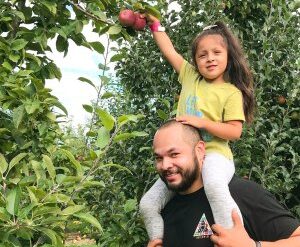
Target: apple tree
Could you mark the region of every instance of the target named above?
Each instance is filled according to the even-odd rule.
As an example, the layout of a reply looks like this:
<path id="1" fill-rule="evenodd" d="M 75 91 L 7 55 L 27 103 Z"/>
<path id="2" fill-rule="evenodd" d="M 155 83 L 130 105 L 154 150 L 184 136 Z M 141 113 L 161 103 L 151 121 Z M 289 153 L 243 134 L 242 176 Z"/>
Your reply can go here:
<path id="1" fill-rule="evenodd" d="M 93 188 L 102 188 L 106 186 L 105 182 L 95 177 L 95 171 L 114 169 L 122 171 L 127 170 L 120 165 L 107 163 L 104 157 L 112 142 L 118 142 L 118 135 L 122 134 L 121 126 L 132 120 L 122 113 L 117 119 L 97 104 L 93 106 L 85 106 L 86 110 L 92 113 L 98 120 L 92 124 L 85 142 L 78 142 L 81 146 L 74 148 L 68 134 L 59 125 L 67 113 L 66 109 L 45 85 L 46 80 L 61 79 L 61 71 L 46 54 L 54 50 L 67 55 L 70 42 L 86 47 L 106 57 L 111 47 L 106 47 L 100 42 L 88 42 L 82 32 L 84 27 L 89 24 L 97 34 L 106 36 L 109 41 L 122 42 L 130 39 L 131 35 L 119 23 L 118 14 L 125 5 L 125 1 L 87 0 L 82 1 L 72 0 L 32 0 L 5 0 L 0 2 L 0 145 L 0 243 L 4 246 L 63 246 L 66 230 L 70 221 L 76 219 L 88 225 L 92 232 L 100 236 L 103 232 L 103 227 L 91 210 L 81 193 Z M 100 85 L 108 84 L 111 78 L 106 75 L 108 62 L 100 65 Z M 80 80 L 93 86 L 98 90 L 98 101 L 105 93 L 86 78 L 81 77 Z M 49 41 L 55 39 L 55 48 L 49 46 Z M 135 131 L 132 136 L 146 135 Z M 118 56 L 110 58 L 112 62 L 118 60 Z M 135 5 L 140 9 L 144 5 Z"/>

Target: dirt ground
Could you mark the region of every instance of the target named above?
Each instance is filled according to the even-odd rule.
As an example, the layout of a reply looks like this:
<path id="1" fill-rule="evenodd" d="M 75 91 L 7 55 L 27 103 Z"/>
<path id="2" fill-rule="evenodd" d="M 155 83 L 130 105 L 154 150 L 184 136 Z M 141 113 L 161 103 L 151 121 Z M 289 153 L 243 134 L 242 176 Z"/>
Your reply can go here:
<path id="1" fill-rule="evenodd" d="M 94 245 L 96 244 L 95 240 L 91 239 L 89 239 L 86 235 L 82 235 L 79 233 L 71 233 L 69 234 L 68 235 L 65 244 L 65 246 L 85 246 Z"/>

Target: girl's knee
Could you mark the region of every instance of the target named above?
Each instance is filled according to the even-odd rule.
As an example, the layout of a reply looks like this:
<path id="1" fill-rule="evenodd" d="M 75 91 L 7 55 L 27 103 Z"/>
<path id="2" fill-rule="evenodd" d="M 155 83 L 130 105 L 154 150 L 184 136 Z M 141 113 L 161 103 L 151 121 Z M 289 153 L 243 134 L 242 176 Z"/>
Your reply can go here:
<path id="1" fill-rule="evenodd" d="M 142 215 L 143 215 L 148 212 L 152 211 L 156 208 L 158 208 L 156 203 L 152 200 L 147 197 L 148 196 L 143 196 L 141 200 L 140 201 L 139 206 L 139 210 Z"/>
<path id="2" fill-rule="evenodd" d="M 225 195 L 229 193 L 230 193 L 229 190 L 228 185 L 225 183 L 204 183 L 204 189 L 206 193 L 207 194 L 211 194 L 219 196 Z"/>

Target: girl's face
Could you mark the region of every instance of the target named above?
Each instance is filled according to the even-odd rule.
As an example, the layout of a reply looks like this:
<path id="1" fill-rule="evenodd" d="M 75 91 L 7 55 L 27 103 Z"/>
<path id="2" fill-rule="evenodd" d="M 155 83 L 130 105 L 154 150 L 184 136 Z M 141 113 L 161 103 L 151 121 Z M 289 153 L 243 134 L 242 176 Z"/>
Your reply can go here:
<path id="1" fill-rule="evenodd" d="M 199 73 L 204 77 L 206 81 L 213 83 L 221 83 L 225 81 L 223 77 L 227 66 L 228 59 L 228 55 L 227 48 L 222 36 L 217 34 L 207 35 L 200 39 L 197 49 L 196 54 L 196 58 L 197 66 Z"/>

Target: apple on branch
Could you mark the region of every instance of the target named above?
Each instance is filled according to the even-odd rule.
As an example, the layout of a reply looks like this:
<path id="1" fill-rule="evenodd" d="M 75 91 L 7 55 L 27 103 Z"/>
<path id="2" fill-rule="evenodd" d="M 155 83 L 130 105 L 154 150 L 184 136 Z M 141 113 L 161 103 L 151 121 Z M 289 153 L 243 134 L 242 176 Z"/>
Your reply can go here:
<path id="1" fill-rule="evenodd" d="M 119 20 L 121 25 L 125 27 L 131 27 L 136 30 L 139 31 L 143 30 L 145 28 L 146 24 L 146 18 L 138 12 L 135 12 L 129 9 L 123 9 L 119 14 Z"/>

